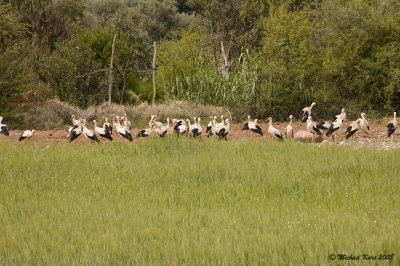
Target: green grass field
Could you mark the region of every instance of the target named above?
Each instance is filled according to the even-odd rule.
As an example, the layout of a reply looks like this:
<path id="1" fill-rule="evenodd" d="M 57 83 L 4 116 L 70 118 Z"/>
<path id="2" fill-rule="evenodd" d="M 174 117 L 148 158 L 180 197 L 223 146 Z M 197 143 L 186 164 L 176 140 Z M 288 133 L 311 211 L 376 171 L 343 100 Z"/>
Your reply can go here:
<path id="1" fill-rule="evenodd" d="M 138 144 L 116 143 L 47 146 L 28 142 L 24 145 L 0 143 L 0 264 L 50 264 L 54 265 L 89 264 L 234 264 L 330 264 L 329 254 L 366 255 L 394 254 L 393 260 L 371 262 L 378 264 L 400 264 L 400 174 L 399 165 L 400 151 L 354 150 L 350 148 L 261 141 L 252 141 L 236 143 L 207 140 L 176 139 L 172 137 L 164 140 L 150 140 Z"/>

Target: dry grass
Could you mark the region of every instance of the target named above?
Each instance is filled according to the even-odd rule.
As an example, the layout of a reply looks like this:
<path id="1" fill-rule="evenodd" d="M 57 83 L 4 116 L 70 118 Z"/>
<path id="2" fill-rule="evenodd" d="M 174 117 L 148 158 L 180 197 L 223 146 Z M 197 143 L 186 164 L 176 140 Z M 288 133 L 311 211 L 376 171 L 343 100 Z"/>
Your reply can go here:
<path id="1" fill-rule="evenodd" d="M 182 118 L 190 118 L 197 116 L 204 118 L 214 115 L 224 115 L 228 117 L 233 117 L 226 108 L 211 106 L 206 106 L 179 101 L 172 101 L 154 106 L 145 103 L 135 106 L 126 106 L 115 104 L 109 105 L 105 103 L 95 107 L 89 107 L 85 111 L 55 99 L 48 101 L 41 105 L 32 107 L 22 114 L 14 121 L 9 121 L 8 124 L 11 129 L 22 129 L 33 128 L 42 130 L 47 129 L 62 128 L 69 124 L 72 113 L 77 117 L 82 117 L 89 121 L 96 119 L 100 122 L 103 122 L 105 117 L 108 117 L 113 114 L 120 115 L 126 113 L 130 118 L 131 122 L 140 127 L 146 125 L 149 118 L 152 114 L 158 115 L 159 119 L 164 121 L 167 117 Z"/>

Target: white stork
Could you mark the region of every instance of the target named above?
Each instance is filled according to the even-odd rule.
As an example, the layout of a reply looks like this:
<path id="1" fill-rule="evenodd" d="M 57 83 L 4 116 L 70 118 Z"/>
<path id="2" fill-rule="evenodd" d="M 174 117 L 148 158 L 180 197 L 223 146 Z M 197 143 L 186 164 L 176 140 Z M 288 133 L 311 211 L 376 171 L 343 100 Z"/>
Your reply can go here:
<path id="1" fill-rule="evenodd" d="M 336 115 L 336 116 L 332 122 L 331 125 L 326 133 L 327 138 L 328 137 L 334 133 L 336 131 L 342 126 L 343 122 L 346 118 L 347 116 L 345 110 L 346 109 L 342 109 L 342 111 L 340 115 Z M 331 137 L 334 139 L 334 136 Z"/>
<path id="2" fill-rule="evenodd" d="M 293 116 L 291 114 L 289 117 L 289 124 L 285 129 L 285 134 L 286 138 L 293 138 L 294 133 L 292 125 Z"/>
<path id="3" fill-rule="evenodd" d="M 213 125 L 213 118 L 211 115 L 210 117 L 209 120 L 210 118 L 208 125 L 207 126 L 206 133 L 209 133 L 210 132 Z"/>
<path id="4" fill-rule="evenodd" d="M 19 139 L 19 141 L 21 141 L 25 139 L 30 138 L 34 135 L 35 131 L 36 130 L 31 129 L 33 130 L 25 130 L 21 135 Z"/>
<path id="5" fill-rule="evenodd" d="M 366 116 L 365 113 L 361 113 L 360 127 L 361 131 L 362 129 L 363 131 L 368 133 L 370 128 L 369 125 L 369 123 L 367 119 L 366 120 Z"/>
<path id="6" fill-rule="evenodd" d="M 321 131 L 317 128 L 316 123 L 312 121 L 312 116 L 308 116 L 307 123 L 307 131 L 311 132 L 309 133 L 314 133 L 314 131 L 317 135 L 322 136 L 322 135 Z"/>
<path id="7" fill-rule="evenodd" d="M 324 130 L 328 130 L 330 128 L 331 124 L 328 122 L 324 121 L 320 123 L 317 125 L 318 130 L 319 129 Z"/>
<path id="8" fill-rule="evenodd" d="M 312 108 L 317 104 L 314 102 L 308 107 L 306 107 L 302 109 L 301 114 L 301 122 L 306 122 L 308 118 L 309 115 L 310 117 L 312 110 Z"/>
<path id="9" fill-rule="evenodd" d="M 248 119 L 247 123 L 243 126 L 242 130 L 249 130 L 253 132 L 261 135 L 262 137 L 263 135 L 263 133 L 260 127 L 259 127 L 257 123 L 258 121 L 256 118 L 253 123 L 252 120 L 251 122 L 250 115 L 248 115 Z"/>
<path id="10" fill-rule="evenodd" d="M 174 132 L 179 136 L 181 133 L 182 135 L 187 133 L 188 129 L 186 125 L 185 121 L 179 120 L 174 119 L 173 125 L 174 131 Z"/>
<path id="11" fill-rule="evenodd" d="M 160 124 L 156 124 L 155 131 L 160 137 L 164 137 L 167 133 L 169 128 L 170 128 L 170 119 L 171 118 L 167 117 L 167 124 L 165 125 L 161 123 Z"/>
<path id="12" fill-rule="evenodd" d="M 227 119 L 225 121 L 226 125 L 225 123 L 222 127 L 220 123 L 214 130 L 216 136 L 217 135 L 221 141 L 222 137 L 223 138 L 226 140 L 227 140 L 227 135 L 229 134 L 230 128 L 230 121 L 231 120 Z"/>
<path id="13" fill-rule="evenodd" d="M 72 125 L 69 127 L 68 132 L 68 138 L 70 137 L 71 133 L 71 131 L 77 127 L 82 121 L 81 119 L 77 120 L 76 118 L 75 120 L 75 115 L 72 115 L 71 118 Z"/>
<path id="14" fill-rule="evenodd" d="M 395 131 L 397 126 L 397 124 L 396 111 L 395 113 L 394 111 L 394 116 L 393 120 L 388 123 L 387 126 L 388 131 L 387 132 L 389 138 Z"/>
<path id="15" fill-rule="evenodd" d="M 125 127 L 121 125 L 119 120 L 119 116 L 116 116 L 116 118 L 117 122 L 113 125 L 115 125 L 115 128 L 119 136 L 128 140 L 131 142 L 133 141 L 130 131 L 128 131 Z"/>
<path id="16" fill-rule="evenodd" d="M 359 127 L 359 125 L 358 124 L 363 120 L 361 119 L 360 118 L 355 121 L 354 121 L 348 126 L 346 130 L 347 132 L 346 139 L 348 139 L 358 131 Z"/>
<path id="17" fill-rule="evenodd" d="M 136 136 L 136 138 L 140 138 L 147 137 L 151 135 L 153 129 L 154 123 L 153 123 L 156 116 L 154 115 L 152 115 L 150 120 L 149 123 L 149 128 L 143 129 L 140 131 L 139 132 Z"/>
<path id="18" fill-rule="evenodd" d="M 96 142 L 100 142 L 97 137 L 94 133 L 94 132 L 88 129 L 86 125 L 86 121 L 87 120 L 83 119 L 82 128 L 82 132 L 84 136 L 92 141 Z"/>
<path id="19" fill-rule="evenodd" d="M 103 123 L 103 128 L 108 130 L 110 135 L 112 134 L 113 126 L 108 122 L 108 118 L 106 116 L 105 121 L 104 125 Z"/>
<path id="20" fill-rule="evenodd" d="M 201 135 L 201 131 L 199 134 L 199 128 L 197 122 L 197 117 L 194 117 L 194 124 L 191 124 L 189 119 L 186 120 L 186 121 L 189 126 L 188 130 L 189 134 L 191 134 L 193 138 L 197 137 Z"/>
<path id="21" fill-rule="evenodd" d="M 269 121 L 269 125 L 268 132 L 272 137 L 277 139 L 279 140 L 283 140 L 283 137 L 281 132 L 277 129 L 273 127 L 272 122 L 272 117 L 270 117 L 266 120 Z"/>
<path id="22" fill-rule="evenodd" d="M 198 117 L 196 123 L 197 128 L 197 132 L 198 136 L 201 136 L 202 132 L 201 122 L 200 124 L 201 119 L 202 118 Z"/>
<path id="23" fill-rule="evenodd" d="M 2 134 L 6 136 L 9 136 L 9 130 L 7 125 L 6 124 L 2 124 L 3 117 L 0 116 L 0 134 Z"/>
<path id="24" fill-rule="evenodd" d="M 182 125 L 186 126 L 186 122 L 184 120 L 180 119 L 172 119 L 172 125 L 173 123 L 172 132 L 176 132 L 179 126 L 180 127 Z"/>
<path id="25" fill-rule="evenodd" d="M 82 131 L 82 121 L 80 118 L 80 123 L 78 125 L 74 126 L 70 133 L 69 140 L 69 142 L 71 142 L 76 139 L 81 135 Z"/>
<path id="26" fill-rule="evenodd" d="M 124 126 L 128 128 L 128 130 L 131 130 L 131 122 L 130 122 L 126 113 L 124 113 L 123 117 L 124 115 Z"/>
<path id="27" fill-rule="evenodd" d="M 97 125 L 97 121 L 95 120 L 93 120 L 94 129 L 96 133 L 100 136 L 109 140 L 112 141 L 112 138 L 111 133 L 108 126 L 104 124 L 103 127 L 103 128 L 98 127 Z"/>
<path id="28" fill-rule="evenodd" d="M 224 125 L 224 117 L 225 116 L 221 115 L 221 122 L 219 123 L 217 123 L 216 118 L 218 117 L 214 116 L 214 126 L 219 127 L 221 127 L 221 129 Z"/>

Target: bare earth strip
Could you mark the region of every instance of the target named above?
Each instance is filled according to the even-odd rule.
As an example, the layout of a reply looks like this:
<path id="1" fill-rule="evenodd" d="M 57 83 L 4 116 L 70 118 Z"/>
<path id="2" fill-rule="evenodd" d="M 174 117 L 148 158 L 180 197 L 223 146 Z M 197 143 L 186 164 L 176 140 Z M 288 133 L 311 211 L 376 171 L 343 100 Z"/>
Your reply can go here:
<path id="1" fill-rule="evenodd" d="M 387 119 L 375 120 L 369 120 L 370 126 L 370 132 L 366 133 L 359 130 L 355 135 L 348 140 L 346 140 L 346 128 L 352 122 L 346 121 L 336 135 L 335 141 L 332 141 L 332 138 L 327 138 L 324 133 L 324 141 L 317 145 L 338 145 L 351 146 L 357 148 L 362 148 L 367 147 L 372 148 L 387 149 L 400 148 L 400 140 L 399 138 L 400 132 L 399 128 L 391 138 L 387 138 L 387 130 L 386 125 L 391 118 L 385 118 Z M 268 133 L 268 123 L 261 121 L 258 122 L 264 133 L 264 137 L 251 132 L 241 131 L 242 125 L 240 124 L 232 125 L 228 137 L 228 141 L 263 140 L 273 141 L 273 139 Z M 67 143 L 67 127 L 64 129 L 59 129 L 43 131 L 35 131 L 34 138 L 25 142 L 32 142 L 47 145 L 52 144 Z M 22 132 L 21 130 L 12 130 L 9 137 L 6 137 L 0 134 L 0 141 L 18 142 L 18 139 Z M 302 130 L 306 130 L 306 123 L 294 123 L 293 126 L 295 132 Z M 283 133 L 287 123 L 274 123 L 274 127 L 278 129 Z M 91 141 L 81 135 L 78 139 L 73 142 L 74 145 L 84 142 L 89 142 Z M 113 137 L 114 141 L 128 142 L 113 132 Z M 140 129 L 135 128 L 131 130 L 132 138 L 136 136 Z M 202 138 L 206 139 L 205 126 L 203 126 L 203 134 Z M 109 142 L 107 139 L 98 138 L 103 142 Z M 145 141 L 145 139 L 141 139 L 138 141 Z M 216 138 L 215 136 L 211 138 Z"/>

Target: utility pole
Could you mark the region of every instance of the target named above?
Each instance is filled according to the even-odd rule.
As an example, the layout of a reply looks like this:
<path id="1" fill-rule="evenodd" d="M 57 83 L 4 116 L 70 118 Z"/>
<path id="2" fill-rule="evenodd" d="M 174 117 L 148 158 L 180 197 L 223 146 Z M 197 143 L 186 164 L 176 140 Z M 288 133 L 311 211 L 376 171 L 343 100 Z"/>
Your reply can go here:
<path id="1" fill-rule="evenodd" d="M 113 65 L 115 49 L 115 46 L 117 34 L 114 34 L 113 42 L 112 46 L 112 50 L 110 66 L 109 73 L 109 83 L 108 100 L 108 104 L 111 104 L 112 102 L 111 97 L 112 99 L 112 92 L 113 74 Z"/>
<path id="2" fill-rule="evenodd" d="M 157 49 L 156 42 L 153 43 L 154 48 L 153 63 L 152 67 L 153 69 L 153 90 L 152 105 L 155 105 L 156 95 L 156 57 Z"/>

